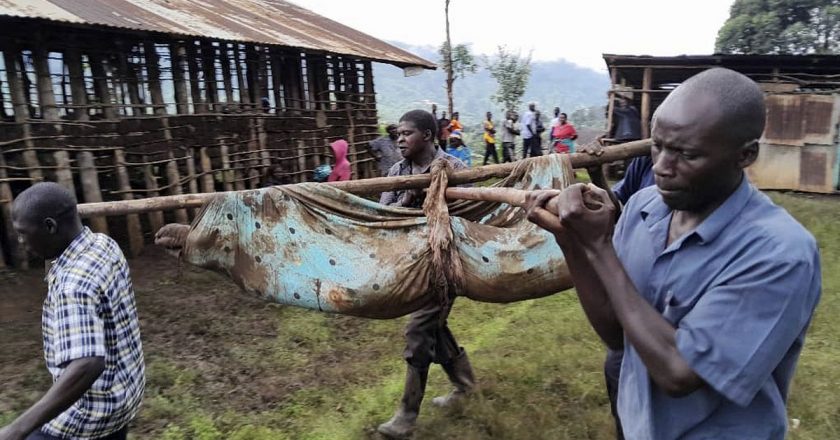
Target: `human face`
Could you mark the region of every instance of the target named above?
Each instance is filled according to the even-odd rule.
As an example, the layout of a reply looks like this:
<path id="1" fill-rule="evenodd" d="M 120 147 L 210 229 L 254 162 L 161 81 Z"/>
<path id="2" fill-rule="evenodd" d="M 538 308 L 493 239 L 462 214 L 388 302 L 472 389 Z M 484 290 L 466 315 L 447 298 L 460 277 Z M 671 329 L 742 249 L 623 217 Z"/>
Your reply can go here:
<path id="1" fill-rule="evenodd" d="M 487 112 L 486 115 L 487 120 L 491 120 L 492 118 L 492 114 L 491 112 Z"/>
<path id="2" fill-rule="evenodd" d="M 431 134 L 430 130 L 420 131 L 413 122 L 407 121 L 403 121 L 399 123 L 398 132 L 397 145 L 403 157 L 409 159 L 417 158 L 424 151 L 431 146 Z"/>
<path id="3" fill-rule="evenodd" d="M 455 148 L 457 148 L 461 146 L 462 145 L 462 141 L 460 138 L 452 137 L 449 140 L 451 146 Z"/>
<path id="4" fill-rule="evenodd" d="M 560 124 L 565 124 L 567 120 L 566 116 L 562 114 L 559 115 L 559 120 Z"/>
<path id="5" fill-rule="evenodd" d="M 742 177 L 742 169 L 753 162 L 757 153 L 757 148 L 752 142 L 748 145 L 735 145 L 726 135 L 726 123 L 713 116 L 713 105 L 700 99 L 684 99 L 674 102 L 657 112 L 653 126 L 651 154 L 655 181 L 664 202 L 673 210 L 703 213 L 718 206 L 735 190 Z"/>
<path id="6" fill-rule="evenodd" d="M 396 140 L 398 137 L 398 128 L 399 127 L 395 126 L 388 130 L 388 134 L 391 139 Z"/>
<path id="7" fill-rule="evenodd" d="M 57 250 L 55 245 L 57 229 L 55 220 L 51 218 L 45 219 L 43 223 L 36 222 L 28 216 L 13 210 L 12 217 L 13 227 L 18 236 L 18 242 L 23 249 L 37 256 L 45 258 L 53 258 L 57 256 Z"/>

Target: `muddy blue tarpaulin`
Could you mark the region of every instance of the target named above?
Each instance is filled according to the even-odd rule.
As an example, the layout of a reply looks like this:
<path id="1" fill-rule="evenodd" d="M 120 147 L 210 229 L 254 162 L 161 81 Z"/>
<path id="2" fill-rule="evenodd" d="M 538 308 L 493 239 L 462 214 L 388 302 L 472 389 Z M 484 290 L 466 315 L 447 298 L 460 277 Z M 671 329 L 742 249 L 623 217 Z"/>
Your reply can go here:
<path id="1" fill-rule="evenodd" d="M 485 302 L 510 302 L 546 296 L 573 286 L 562 253 L 550 234 L 527 221 L 523 208 L 491 202 L 461 201 L 445 205 L 441 192 L 446 186 L 446 174 L 441 174 L 442 179 L 433 178 L 428 197 L 439 200 L 426 202 L 425 210 L 389 207 L 326 185 L 302 184 L 223 194 L 207 203 L 191 226 L 182 253 L 184 260 L 194 265 L 227 273 L 243 290 L 274 302 L 328 312 L 375 318 L 392 318 L 409 313 L 439 298 L 441 277 L 446 277 L 453 294 Z M 574 175 L 567 155 L 550 155 L 521 164 L 509 176 L 495 185 L 525 189 L 548 188 L 561 189 L 572 183 Z M 444 234 L 433 232 L 435 222 L 442 220 Z"/>

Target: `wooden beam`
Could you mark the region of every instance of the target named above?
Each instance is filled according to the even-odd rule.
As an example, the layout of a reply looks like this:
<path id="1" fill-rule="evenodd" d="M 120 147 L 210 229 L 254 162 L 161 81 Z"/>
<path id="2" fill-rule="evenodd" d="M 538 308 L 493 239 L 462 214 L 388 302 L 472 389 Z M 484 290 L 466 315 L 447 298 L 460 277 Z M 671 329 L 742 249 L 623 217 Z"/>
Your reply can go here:
<path id="1" fill-rule="evenodd" d="M 86 203 L 103 203 L 93 153 L 86 151 L 81 151 L 76 156 L 80 170 L 79 172 L 84 199 Z M 108 235 L 108 228 L 105 216 L 88 216 L 92 230 Z"/>
<path id="2" fill-rule="evenodd" d="M 275 48 L 270 48 L 270 56 L 269 60 L 271 68 L 271 77 L 273 93 L 275 104 L 275 114 L 278 114 L 286 108 L 286 104 L 283 99 L 283 94 L 282 75 L 284 67 L 282 64 L 281 57 L 278 50 Z"/>
<path id="3" fill-rule="evenodd" d="M 651 107 L 650 92 L 645 91 L 642 92 L 641 107 L 641 121 L 642 137 L 646 138 L 650 137 L 650 117 Z M 649 67 L 644 69 L 643 80 L 643 90 L 650 90 L 653 84 L 653 69 Z"/>
<path id="4" fill-rule="evenodd" d="M 126 161 L 125 157 L 125 153 L 123 149 L 118 149 L 114 151 L 114 162 L 118 186 L 123 200 L 130 201 L 135 199 L 130 184 L 130 179 L 125 165 Z M 126 224 L 127 234 L 129 238 L 129 256 L 137 256 L 142 251 L 144 244 L 142 229 L 138 214 L 128 214 L 126 217 Z"/>
<path id="5" fill-rule="evenodd" d="M 247 109 L 249 106 L 245 104 L 251 103 L 248 87 L 248 81 L 246 77 L 249 73 L 252 67 L 242 60 L 242 56 L 240 44 L 234 44 L 234 65 L 236 70 L 239 95 L 239 109 Z"/>
<path id="6" fill-rule="evenodd" d="M 81 54 L 77 48 L 67 48 L 64 53 L 64 62 L 68 69 L 71 90 L 72 102 L 74 106 L 82 106 L 80 107 L 74 107 L 73 114 L 73 119 L 79 121 L 85 121 L 89 120 L 88 108 L 87 107 L 88 102 L 87 91 L 85 87 L 85 83 L 83 66 Z"/>
<path id="7" fill-rule="evenodd" d="M 106 120 L 113 120 L 117 119 L 117 109 L 114 105 L 111 90 L 108 85 L 108 80 L 104 64 L 105 62 L 103 57 L 94 53 L 88 55 L 94 86 L 94 91 L 101 105 L 103 115 Z"/>
<path id="8" fill-rule="evenodd" d="M 160 74 L 159 57 L 156 46 L 153 41 L 144 41 L 144 55 L 148 76 L 148 86 L 150 93 L 153 106 L 153 111 L 155 115 L 166 115 L 167 113 L 163 96 Z"/>
<path id="9" fill-rule="evenodd" d="M 48 50 L 42 47 L 38 47 L 33 53 L 33 58 L 36 75 L 36 84 L 42 117 L 46 120 L 53 121 L 59 120 L 59 112 L 56 103 L 49 67 Z"/>
<path id="10" fill-rule="evenodd" d="M 173 79 L 176 105 L 176 112 L 179 114 L 189 114 L 189 99 L 187 82 L 185 72 L 187 66 L 185 58 L 186 56 L 186 50 L 182 43 L 174 43 L 170 45 L 170 51 L 171 67 Z"/>
<path id="11" fill-rule="evenodd" d="M 230 60 L 229 53 L 230 49 L 228 43 L 222 43 L 220 47 L 220 58 L 219 58 L 221 67 L 223 83 L 225 92 L 226 104 L 229 108 L 234 103 L 232 78 L 230 66 Z"/>
<path id="12" fill-rule="evenodd" d="M 256 47 L 252 44 L 247 44 L 246 49 L 247 79 L 250 95 L 250 102 L 255 105 L 251 108 L 255 111 L 261 111 L 261 100 L 263 92 L 260 82 L 260 58 L 257 53 Z"/>
<path id="13" fill-rule="evenodd" d="M 189 41 L 186 47 L 186 55 L 189 72 L 189 81 L 193 105 L 193 113 L 196 114 L 207 113 L 207 106 L 204 102 L 198 74 L 199 68 L 197 58 L 198 57 L 195 42 Z"/>
<path id="14" fill-rule="evenodd" d="M 127 52 L 129 51 L 129 47 L 122 46 L 117 54 L 118 64 L 118 68 L 121 74 L 122 79 L 128 90 L 129 103 L 131 104 L 130 111 L 125 112 L 126 115 L 142 116 L 146 113 L 146 108 L 142 105 L 146 103 L 141 99 L 139 91 L 140 83 L 135 64 L 128 61 Z"/>
<path id="15" fill-rule="evenodd" d="M 79 205 L 78 210 L 82 217 L 123 215 L 134 213 L 199 207 L 217 195 L 203 193 L 140 199 L 126 202 L 88 203 Z M 353 194 L 373 194 L 401 189 L 416 189 L 428 187 L 431 181 L 429 173 L 422 175 L 383 177 L 361 180 L 324 183 Z M 584 153 L 570 154 L 571 165 L 576 168 L 584 168 L 605 163 L 623 160 L 634 157 L 650 154 L 650 140 L 646 139 L 608 147 L 600 157 Z M 522 161 L 511 163 L 495 164 L 455 172 L 448 178 L 451 186 L 485 180 L 496 177 L 507 177 Z M 524 160 L 538 161 L 544 158 L 532 158 Z"/>
<path id="16" fill-rule="evenodd" d="M 219 102 L 218 95 L 218 89 L 216 72 L 215 67 L 215 57 L 216 48 L 208 41 L 202 41 L 201 46 L 201 58 L 204 81 L 205 86 L 206 100 L 209 112 L 217 112 L 221 109 L 215 105 Z"/>

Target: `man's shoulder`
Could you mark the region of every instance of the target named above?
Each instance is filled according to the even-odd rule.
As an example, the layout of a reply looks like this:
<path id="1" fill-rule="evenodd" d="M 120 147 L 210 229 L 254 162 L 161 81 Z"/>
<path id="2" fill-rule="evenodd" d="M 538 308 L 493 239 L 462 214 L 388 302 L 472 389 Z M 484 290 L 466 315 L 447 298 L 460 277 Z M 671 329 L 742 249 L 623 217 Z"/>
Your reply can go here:
<path id="1" fill-rule="evenodd" d="M 624 213 L 638 212 L 654 203 L 661 200 L 656 185 L 651 185 L 653 186 L 646 187 L 639 190 L 630 197 L 624 208 Z"/>
<path id="2" fill-rule="evenodd" d="M 388 177 L 401 175 L 403 172 L 404 165 L 406 160 L 405 159 L 401 159 L 392 165 L 389 170 L 387 175 Z"/>
<path id="3" fill-rule="evenodd" d="M 778 252 L 777 255 L 788 260 L 811 260 L 818 251 L 816 240 L 812 234 L 784 208 L 776 204 L 765 194 L 752 187 L 753 194 L 740 216 L 741 228 L 745 234 L 767 244 L 767 248 Z"/>

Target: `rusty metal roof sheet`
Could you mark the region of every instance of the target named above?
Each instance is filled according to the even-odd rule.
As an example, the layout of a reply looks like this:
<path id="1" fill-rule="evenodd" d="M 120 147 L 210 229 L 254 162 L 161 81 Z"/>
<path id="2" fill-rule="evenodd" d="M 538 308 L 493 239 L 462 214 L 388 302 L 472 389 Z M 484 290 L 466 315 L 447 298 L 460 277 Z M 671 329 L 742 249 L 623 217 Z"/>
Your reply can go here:
<path id="1" fill-rule="evenodd" d="M 0 0 L 0 15 L 58 21 L 80 25 L 101 26 L 183 35 L 233 41 L 285 46 L 354 56 L 404 67 L 415 66 L 432 69 L 436 67 L 434 63 L 337 22 L 285 1 L 279 0 Z"/>
<path id="2" fill-rule="evenodd" d="M 772 144 L 793 146 L 814 145 L 823 145 L 830 146 L 834 145 L 837 132 L 837 121 L 840 116 L 840 97 L 836 95 L 816 95 L 800 94 L 798 95 L 770 95 L 766 97 L 767 113 L 767 124 L 764 134 L 764 141 Z"/>

